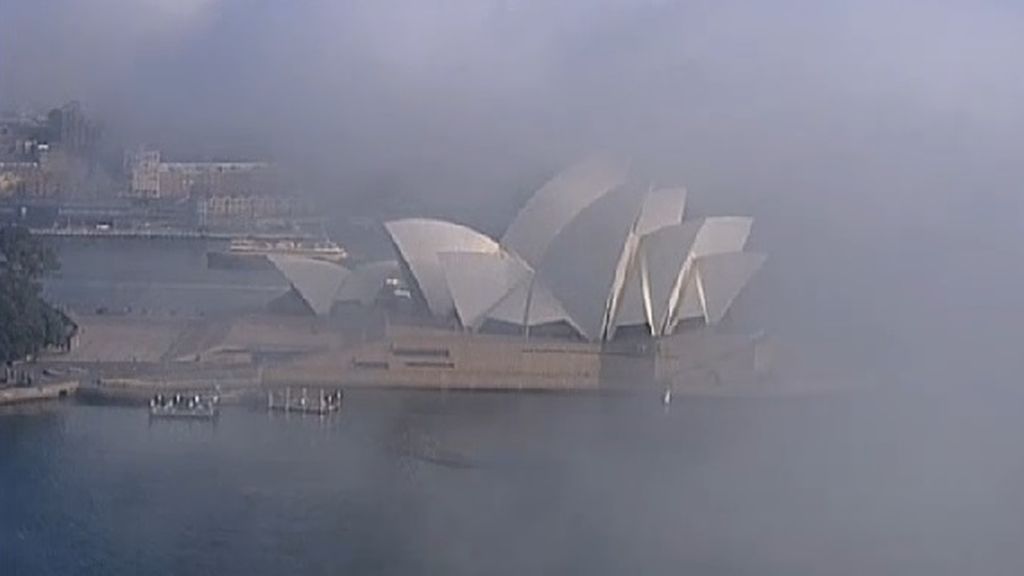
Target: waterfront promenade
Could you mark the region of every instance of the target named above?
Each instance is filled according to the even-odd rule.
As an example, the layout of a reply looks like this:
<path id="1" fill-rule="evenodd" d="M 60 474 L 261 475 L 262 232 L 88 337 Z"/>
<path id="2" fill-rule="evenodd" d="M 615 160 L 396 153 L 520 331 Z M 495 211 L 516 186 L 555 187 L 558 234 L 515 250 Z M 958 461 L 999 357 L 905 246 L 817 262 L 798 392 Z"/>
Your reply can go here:
<path id="1" fill-rule="evenodd" d="M 32 234 L 47 237 L 74 238 L 93 238 L 175 240 L 198 240 L 229 241 L 235 239 L 255 237 L 270 240 L 301 239 L 309 238 L 309 234 L 283 233 L 262 233 L 200 230 L 184 228 L 140 228 L 60 227 L 48 228 L 30 228 Z"/>
<path id="2" fill-rule="evenodd" d="M 73 395 L 79 387 L 79 382 L 71 381 L 44 383 L 36 385 L 12 387 L 0 389 L 0 406 L 48 400 L 55 400 Z"/>
<path id="3" fill-rule="evenodd" d="M 817 393 L 847 384 L 827 375 L 800 376 L 787 369 L 787 377 L 779 379 L 764 370 L 762 342 L 739 335 L 697 336 L 664 343 L 657 355 L 605 348 L 589 343 L 461 333 L 424 327 L 390 325 L 381 333 L 370 322 L 361 327 L 354 321 L 257 313 L 206 318 L 159 317 L 132 315 L 76 315 L 80 328 L 79 342 L 72 351 L 39 359 L 56 370 L 74 369 L 83 374 L 81 395 L 96 400 L 142 402 L 157 392 L 220 390 L 223 396 L 244 396 L 270 388 L 299 387 L 342 387 L 348 389 L 398 389 L 586 393 L 634 392 L 660 394 L 667 385 L 680 395 L 765 396 Z M 713 366 L 694 361 L 698 358 L 714 358 Z"/>

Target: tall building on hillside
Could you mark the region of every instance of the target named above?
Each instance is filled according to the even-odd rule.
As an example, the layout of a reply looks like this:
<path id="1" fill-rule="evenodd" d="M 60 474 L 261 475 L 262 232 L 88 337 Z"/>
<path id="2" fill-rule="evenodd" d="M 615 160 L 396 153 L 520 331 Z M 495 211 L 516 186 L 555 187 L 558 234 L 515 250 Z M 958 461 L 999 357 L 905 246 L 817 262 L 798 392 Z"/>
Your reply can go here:
<path id="1" fill-rule="evenodd" d="M 96 189 L 95 149 L 100 137 L 99 126 L 85 115 L 79 102 L 72 102 L 60 108 L 53 109 L 46 116 L 12 116 L 0 118 L 0 195 L 30 198 L 53 198 L 86 194 Z"/>
<path id="2" fill-rule="evenodd" d="M 52 120 L 56 120 L 59 125 L 54 130 L 58 138 L 60 148 L 65 154 L 82 158 L 88 158 L 92 156 L 99 138 L 99 127 L 84 115 L 81 104 L 76 101 L 72 101 L 51 114 Z"/>

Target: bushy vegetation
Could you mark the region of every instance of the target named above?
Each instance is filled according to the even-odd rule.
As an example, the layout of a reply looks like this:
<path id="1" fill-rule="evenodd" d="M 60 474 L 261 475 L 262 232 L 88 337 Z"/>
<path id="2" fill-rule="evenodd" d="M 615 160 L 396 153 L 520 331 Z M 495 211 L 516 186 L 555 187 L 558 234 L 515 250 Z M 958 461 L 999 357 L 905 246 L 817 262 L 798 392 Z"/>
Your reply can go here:
<path id="1" fill-rule="evenodd" d="M 15 226 L 0 226 L 0 361 L 5 362 L 21 359 L 36 353 L 46 346 L 64 346 L 75 330 L 74 324 L 60 311 L 52 307 L 42 299 L 40 281 L 43 275 L 58 268 L 58 262 L 54 251 L 32 236 L 27 229 Z"/>

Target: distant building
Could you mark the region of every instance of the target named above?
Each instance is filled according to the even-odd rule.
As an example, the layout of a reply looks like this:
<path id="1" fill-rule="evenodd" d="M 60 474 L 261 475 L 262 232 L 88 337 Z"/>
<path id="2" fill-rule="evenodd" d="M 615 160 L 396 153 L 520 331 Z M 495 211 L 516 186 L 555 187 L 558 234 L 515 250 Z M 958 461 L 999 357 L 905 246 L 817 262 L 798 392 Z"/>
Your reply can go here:
<path id="1" fill-rule="evenodd" d="M 296 203 L 293 198 L 286 196 L 266 195 L 219 194 L 215 195 L 207 195 L 197 198 L 197 212 L 204 223 L 216 218 L 239 219 L 253 219 L 294 216 L 296 211 Z"/>
<path id="2" fill-rule="evenodd" d="M 141 149 L 125 153 L 124 169 L 129 178 L 129 196 L 139 198 L 149 198 L 154 199 L 160 197 L 160 184 L 159 179 L 160 155 L 158 151 Z"/>
<path id="3" fill-rule="evenodd" d="M 21 117 L 0 118 L 0 162 L 23 162 L 36 160 L 37 147 L 41 142 L 46 128 L 45 123 L 38 119 Z"/>
<path id="4" fill-rule="evenodd" d="M 127 196 L 142 199 L 186 199 L 191 197 L 228 196 L 261 196 L 277 194 L 277 181 L 273 166 L 265 162 L 163 162 L 159 151 L 140 149 L 125 154 L 125 169 L 131 179 Z"/>
<path id="5" fill-rule="evenodd" d="M 82 193 L 93 173 L 93 158 L 100 131 L 97 125 L 88 119 L 77 102 L 72 102 L 62 107 L 54 109 L 44 116 L 11 116 L 0 118 L 0 196 L 39 197 L 54 197 Z"/>
<path id="6" fill-rule="evenodd" d="M 265 162 L 164 162 L 159 151 L 139 149 L 125 154 L 125 169 L 130 181 L 126 196 L 136 199 L 175 201 L 191 201 L 195 207 L 195 215 L 200 226 L 212 226 L 248 224 L 260 219 L 285 218 L 295 216 L 301 209 L 293 196 L 282 193 L 282 186 L 275 165 Z"/>
<path id="7" fill-rule="evenodd" d="M 0 198 L 5 197 L 35 195 L 40 178 L 41 170 L 37 162 L 0 162 Z"/>
<path id="8" fill-rule="evenodd" d="M 47 170 L 40 162 L 26 162 L 0 162 L 0 198 L 16 197 L 21 198 L 49 198 L 59 196 L 63 191 L 63 180 L 59 175 Z"/>
<path id="9" fill-rule="evenodd" d="M 93 154 L 100 135 L 99 127 L 86 117 L 78 101 L 73 101 L 51 112 L 49 116 L 50 127 L 52 132 L 57 135 L 60 149 L 67 155 L 82 158 L 91 158 Z"/>
<path id="10" fill-rule="evenodd" d="M 161 163 L 159 171 L 160 196 L 172 198 L 183 198 L 191 196 L 263 196 L 277 193 L 276 180 L 272 166 L 264 162 L 211 162 L 209 163 Z"/>

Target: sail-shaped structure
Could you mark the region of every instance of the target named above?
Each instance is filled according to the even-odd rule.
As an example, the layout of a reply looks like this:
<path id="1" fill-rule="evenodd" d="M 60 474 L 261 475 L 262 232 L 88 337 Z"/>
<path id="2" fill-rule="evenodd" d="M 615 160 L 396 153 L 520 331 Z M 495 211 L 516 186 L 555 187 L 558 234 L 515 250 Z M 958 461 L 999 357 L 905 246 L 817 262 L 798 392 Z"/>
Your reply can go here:
<path id="1" fill-rule="evenodd" d="M 528 328 L 548 324 L 563 323 L 588 340 L 612 340 L 621 327 L 640 327 L 654 338 L 671 334 L 683 320 L 699 319 L 710 325 L 719 323 L 765 260 L 765 256 L 744 251 L 754 222 L 749 217 L 722 217 L 686 218 L 687 190 L 682 187 L 653 187 L 630 178 L 627 163 L 594 157 L 572 167 L 545 184 L 530 198 L 499 241 L 463 225 L 434 219 L 416 218 L 391 221 L 384 225 L 394 247 L 396 260 L 369 264 L 351 271 L 330 263 L 301 263 L 288 259 L 272 259 L 316 314 L 328 313 L 332 301 L 372 302 L 384 279 L 400 275 L 423 308 L 438 317 L 454 318 L 468 330 L 480 330 L 490 321 Z"/>

